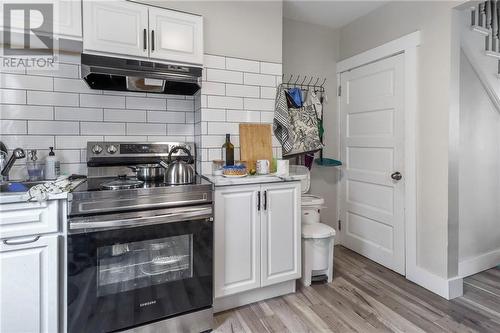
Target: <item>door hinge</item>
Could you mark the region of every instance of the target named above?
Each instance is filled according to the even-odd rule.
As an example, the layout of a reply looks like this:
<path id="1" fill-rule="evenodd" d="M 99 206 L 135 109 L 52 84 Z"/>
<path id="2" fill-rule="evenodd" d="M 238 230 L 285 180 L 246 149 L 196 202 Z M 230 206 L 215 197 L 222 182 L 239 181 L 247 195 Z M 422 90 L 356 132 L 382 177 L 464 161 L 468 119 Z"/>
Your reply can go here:
<path id="1" fill-rule="evenodd" d="M 338 220 L 338 228 L 340 232 L 342 229 L 342 224 L 341 220 Z"/>
<path id="2" fill-rule="evenodd" d="M 342 90 L 340 85 L 338 88 L 338 96 L 341 96 L 341 92 Z"/>

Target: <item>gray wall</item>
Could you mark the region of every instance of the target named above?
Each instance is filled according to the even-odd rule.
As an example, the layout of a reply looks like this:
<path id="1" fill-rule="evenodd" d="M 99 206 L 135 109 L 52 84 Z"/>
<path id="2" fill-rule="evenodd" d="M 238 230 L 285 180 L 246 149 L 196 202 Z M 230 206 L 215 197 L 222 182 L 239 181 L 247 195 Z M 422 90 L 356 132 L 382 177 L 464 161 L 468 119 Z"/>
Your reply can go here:
<path id="1" fill-rule="evenodd" d="M 462 55 L 461 61 L 460 132 L 459 188 L 459 240 L 459 261 L 464 261 L 473 259 L 493 251 L 500 251 L 500 207 L 499 203 L 500 193 L 500 113 L 496 110 L 467 59 Z"/>
<path id="2" fill-rule="evenodd" d="M 276 62 L 281 63 L 282 59 L 282 1 L 176 1 L 154 0 L 138 0 L 137 2 L 147 3 L 167 8 L 203 15 L 204 23 L 205 53 L 210 54 L 234 57 L 254 60 Z"/>
<path id="3" fill-rule="evenodd" d="M 340 58 L 344 59 L 420 29 L 422 36 L 422 42 L 419 48 L 419 87 L 417 123 L 417 265 L 443 277 L 447 277 L 449 273 L 447 267 L 448 255 L 447 251 L 448 237 L 448 145 L 451 62 L 451 38 L 452 8 L 457 4 L 450 2 L 424 2 L 413 1 L 390 3 L 347 25 L 340 30 Z"/>
<path id="4" fill-rule="evenodd" d="M 298 74 L 323 78 L 327 77 L 327 81 L 325 85 L 328 98 L 324 108 L 325 145 L 324 156 L 338 159 L 338 141 L 336 79 L 336 62 L 338 58 L 338 31 L 317 25 L 309 24 L 284 18 L 283 23 L 283 71 L 286 80 L 290 74 Z M 311 193 L 323 196 L 327 207 L 322 212 L 322 222 L 336 227 L 337 213 L 337 196 L 338 168 L 332 167 L 320 167 L 314 164 L 311 174 Z"/>

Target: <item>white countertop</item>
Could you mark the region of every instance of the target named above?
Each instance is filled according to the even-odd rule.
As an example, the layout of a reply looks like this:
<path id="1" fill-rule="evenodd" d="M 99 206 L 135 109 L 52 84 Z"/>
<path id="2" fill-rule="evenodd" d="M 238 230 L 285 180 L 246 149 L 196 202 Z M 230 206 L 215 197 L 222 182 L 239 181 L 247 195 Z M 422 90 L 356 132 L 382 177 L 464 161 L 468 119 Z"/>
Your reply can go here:
<path id="1" fill-rule="evenodd" d="M 230 178 L 222 176 L 204 175 L 204 177 L 215 185 L 216 187 L 221 186 L 246 185 L 265 183 L 285 182 L 292 181 L 297 181 L 289 177 L 281 177 L 270 175 L 261 175 L 249 176 L 238 178 Z"/>
<path id="2" fill-rule="evenodd" d="M 27 192 L 0 192 L 0 204 L 14 203 L 21 202 L 27 202 L 24 196 Z M 68 195 L 68 192 L 62 192 L 64 193 L 50 194 L 49 195 L 47 200 L 54 200 L 67 199 Z"/>

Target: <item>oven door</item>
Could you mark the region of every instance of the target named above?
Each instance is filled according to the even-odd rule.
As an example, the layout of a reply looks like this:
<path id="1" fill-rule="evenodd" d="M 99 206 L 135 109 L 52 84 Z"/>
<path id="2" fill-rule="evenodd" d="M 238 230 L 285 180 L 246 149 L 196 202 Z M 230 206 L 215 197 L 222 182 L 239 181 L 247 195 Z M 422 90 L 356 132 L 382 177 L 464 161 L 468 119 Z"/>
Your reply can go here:
<path id="1" fill-rule="evenodd" d="M 71 219 L 68 238 L 68 332 L 109 332 L 136 326 L 192 311 L 212 307 L 212 278 L 213 232 L 212 205 L 146 211 Z"/>

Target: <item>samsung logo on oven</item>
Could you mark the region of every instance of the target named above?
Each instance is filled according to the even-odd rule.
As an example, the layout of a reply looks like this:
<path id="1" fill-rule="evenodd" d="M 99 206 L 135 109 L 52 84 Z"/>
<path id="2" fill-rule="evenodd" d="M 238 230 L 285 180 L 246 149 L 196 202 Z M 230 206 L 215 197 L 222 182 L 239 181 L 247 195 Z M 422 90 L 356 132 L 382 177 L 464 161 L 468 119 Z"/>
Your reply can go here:
<path id="1" fill-rule="evenodd" d="M 151 301 L 145 302 L 144 303 L 140 303 L 140 307 L 143 307 L 152 305 L 156 304 L 157 301 L 155 300 Z"/>

